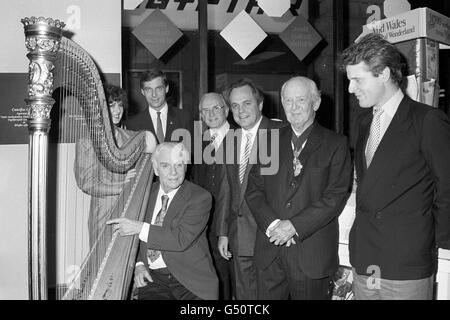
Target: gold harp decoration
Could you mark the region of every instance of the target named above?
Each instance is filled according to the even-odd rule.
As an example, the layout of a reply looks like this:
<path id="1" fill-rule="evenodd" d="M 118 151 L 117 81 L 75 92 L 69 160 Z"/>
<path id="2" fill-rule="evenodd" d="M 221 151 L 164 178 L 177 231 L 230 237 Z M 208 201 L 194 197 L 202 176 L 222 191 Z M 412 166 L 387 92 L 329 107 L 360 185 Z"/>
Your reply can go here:
<path id="1" fill-rule="evenodd" d="M 56 87 L 63 87 L 75 96 L 81 108 L 84 122 L 89 129 L 91 141 L 98 159 L 104 167 L 113 172 L 123 173 L 135 166 L 137 176 L 125 185 L 109 217 L 125 217 L 136 220 L 143 220 L 153 176 L 150 155 L 142 153 L 145 147 L 145 132 L 137 132 L 120 148 L 116 144 L 105 95 L 98 71 L 92 59 L 78 44 L 63 36 L 64 23 L 50 18 L 31 17 L 20 20 L 24 26 L 29 63 L 28 94 L 26 101 L 28 110 L 29 148 L 29 207 L 28 214 L 29 236 L 28 246 L 29 256 L 29 291 L 30 299 L 48 299 L 47 271 L 48 267 L 46 230 L 48 214 L 47 209 L 48 134 L 50 129 L 50 113 L 55 101 L 51 95 Z M 63 290 L 62 299 L 125 299 L 129 291 L 138 243 L 138 236 L 122 237 L 113 234 L 111 226 L 105 226 L 84 260 L 79 270 Z"/>

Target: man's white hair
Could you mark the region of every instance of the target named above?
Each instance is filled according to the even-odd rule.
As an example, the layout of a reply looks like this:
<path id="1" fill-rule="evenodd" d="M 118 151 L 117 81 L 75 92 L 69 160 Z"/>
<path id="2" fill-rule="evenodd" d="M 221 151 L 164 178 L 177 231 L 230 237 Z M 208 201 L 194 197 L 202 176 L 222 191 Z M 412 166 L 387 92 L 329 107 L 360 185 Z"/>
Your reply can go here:
<path id="1" fill-rule="evenodd" d="M 164 142 L 162 143 L 157 145 L 154 152 L 153 151 L 152 157 L 151 159 L 154 166 L 156 166 L 158 162 L 160 156 L 163 152 L 166 153 L 166 152 L 171 154 L 172 155 L 177 155 L 181 157 L 183 162 L 187 165 L 190 161 L 190 154 L 188 150 L 183 143 L 179 142 Z"/>

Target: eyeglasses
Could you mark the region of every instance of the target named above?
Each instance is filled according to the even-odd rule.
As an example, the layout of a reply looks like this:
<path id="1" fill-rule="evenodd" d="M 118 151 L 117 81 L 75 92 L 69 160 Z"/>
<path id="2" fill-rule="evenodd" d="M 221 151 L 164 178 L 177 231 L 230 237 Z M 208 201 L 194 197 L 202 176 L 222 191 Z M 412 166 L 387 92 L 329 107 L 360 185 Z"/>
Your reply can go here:
<path id="1" fill-rule="evenodd" d="M 159 86 L 154 89 L 150 87 L 145 87 L 142 89 L 145 93 L 146 94 L 153 94 L 153 92 L 157 92 L 155 93 L 158 94 L 158 95 L 164 92 L 165 88 L 164 86 Z"/>
<path id="2" fill-rule="evenodd" d="M 224 106 L 223 106 L 218 105 L 214 106 L 210 109 L 202 108 L 201 111 L 203 115 L 207 115 L 209 112 L 209 114 L 213 113 L 215 115 L 219 113 L 224 107 Z"/>

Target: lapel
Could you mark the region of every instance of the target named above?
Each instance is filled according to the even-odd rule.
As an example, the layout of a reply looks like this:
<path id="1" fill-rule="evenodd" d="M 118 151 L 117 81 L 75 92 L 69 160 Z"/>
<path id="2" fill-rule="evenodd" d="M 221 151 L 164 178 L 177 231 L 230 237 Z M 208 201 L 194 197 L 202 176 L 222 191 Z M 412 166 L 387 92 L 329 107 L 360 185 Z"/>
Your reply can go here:
<path id="1" fill-rule="evenodd" d="M 174 108 L 168 105 L 168 111 L 166 129 L 165 134 L 164 141 L 167 142 L 171 141 L 171 136 L 173 131 L 178 128 L 177 123 L 177 119 Z"/>
<path id="2" fill-rule="evenodd" d="M 150 113 L 148 108 L 151 108 L 148 106 L 143 115 L 141 119 L 144 127 L 149 129 L 155 136 L 156 138 L 156 131 L 153 125 L 152 119 L 151 118 Z"/>
<path id="3" fill-rule="evenodd" d="M 280 130 L 280 148 L 279 152 L 280 156 L 280 162 L 279 170 L 284 170 L 284 173 L 280 172 L 281 176 L 285 177 L 288 184 L 294 176 L 293 165 L 293 152 L 291 144 L 292 130 L 290 125 L 286 127 L 281 129 Z"/>
<path id="4" fill-rule="evenodd" d="M 299 156 L 300 163 L 304 166 L 306 165 L 308 160 L 313 153 L 318 149 L 322 142 L 323 137 L 323 133 L 322 128 L 317 122 L 313 122 L 313 127 L 307 139 L 306 143 Z M 299 181 L 303 175 L 304 171 L 303 168 L 300 174 L 296 177 Z"/>
<path id="5" fill-rule="evenodd" d="M 146 222 L 150 224 L 152 219 L 153 213 L 155 206 L 160 185 L 159 182 L 157 182 L 152 185 L 152 189 L 150 195 L 149 202 L 147 208 L 147 213 L 145 219 Z"/>
<path id="6" fill-rule="evenodd" d="M 355 164 L 357 181 L 362 181 L 366 170 L 365 146 L 369 136 L 370 131 L 370 127 L 373 116 L 372 112 L 365 114 L 362 119 L 359 128 L 360 126 L 358 137 L 356 142 L 355 151 Z"/>
<path id="7" fill-rule="evenodd" d="M 370 189 L 376 182 L 389 168 L 397 159 L 396 155 L 407 137 L 407 131 L 412 122 L 409 121 L 409 107 L 410 99 L 405 95 L 397 110 L 397 111 L 393 118 L 376 151 L 369 167 L 365 173 L 360 186 L 360 196 L 362 197 L 367 194 Z M 364 147 L 360 150 L 364 155 Z"/>
<path id="8" fill-rule="evenodd" d="M 172 200 L 168 208 L 166 215 L 164 219 L 163 224 L 168 223 L 174 219 L 177 214 L 181 212 L 184 205 L 184 204 L 188 202 L 190 197 L 189 187 L 188 186 L 189 182 L 185 180 L 182 184 Z"/>

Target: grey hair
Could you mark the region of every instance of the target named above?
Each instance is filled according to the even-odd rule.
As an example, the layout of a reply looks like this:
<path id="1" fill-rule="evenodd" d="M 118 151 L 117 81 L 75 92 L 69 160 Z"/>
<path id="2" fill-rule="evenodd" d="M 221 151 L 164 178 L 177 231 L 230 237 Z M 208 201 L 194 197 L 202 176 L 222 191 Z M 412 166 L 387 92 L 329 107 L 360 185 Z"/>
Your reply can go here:
<path id="1" fill-rule="evenodd" d="M 309 92 L 313 101 L 315 102 L 319 101 L 321 96 L 321 92 L 314 81 L 306 77 L 302 76 L 296 76 L 291 78 L 284 83 L 281 88 L 281 96 L 283 96 L 283 91 L 288 82 L 295 80 L 299 80 L 308 85 L 309 87 Z"/>
<path id="2" fill-rule="evenodd" d="M 185 164 L 188 164 L 190 161 L 190 154 L 188 150 L 184 144 L 180 142 L 164 142 L 162 143 L 157 145 L 154 152 L 153 153 L 151 159 L 154 167 L 156 166 L 161 153 L 165 152 L 169 152 L 171 154 L 176 154 L 180 156 Z"/>
<path id="3" fill-rule="evenodd" d="M 201 98 L 199 104 L 200 108 L 201 107 L 205 99 L 209 97 L 214 97 L 218 99 L 224 105 L 222 106 L 228 107 L 228 106 L 222 94 L 221 94 L 214 92 L 208 92 L 210 93 L 205 93 Z"/>

